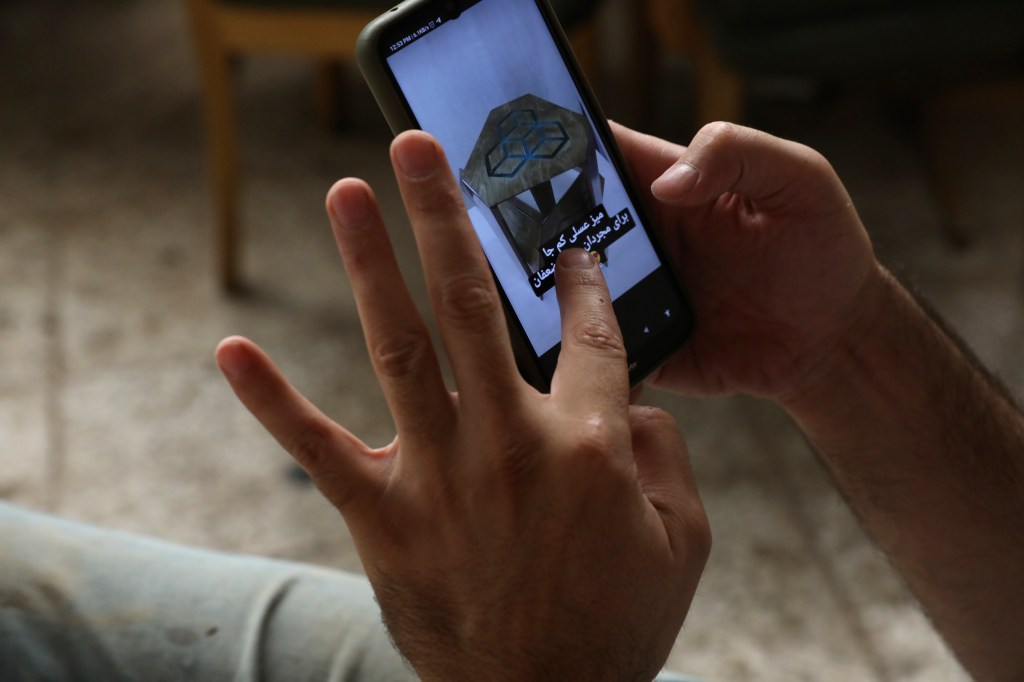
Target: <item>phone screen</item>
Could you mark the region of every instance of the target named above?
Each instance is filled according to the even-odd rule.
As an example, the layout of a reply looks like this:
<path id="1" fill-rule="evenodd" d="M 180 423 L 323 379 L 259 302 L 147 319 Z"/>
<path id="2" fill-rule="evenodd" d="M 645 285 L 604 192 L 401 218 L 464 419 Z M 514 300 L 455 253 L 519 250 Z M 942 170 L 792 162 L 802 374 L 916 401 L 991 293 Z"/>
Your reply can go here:
<path id="1" fill-rule="evenodd" d="M 461 4 L 460 12 L 413 15 L 418 19 L 390 36 L 380 48 L 382 57 L 417 126 L 435 136 L 445 149 L 464 196 L 469 216 L 515 320 L 548 378 L 554 370 L 561 341 L 559 309 L 554 290 L 554 265 L 560 251 L 581 247 L 597 255 L 609 287 L 630 358 L 631 372 L 654 369 L 649 365 L 680 344 L 690 327 L 689 310 L 672 274 L 664 266 L 637 203 L 621 176 L 617 152 L 611 150 L 548 24 L 549 19 L 534 0 L 482 0 Z"/>

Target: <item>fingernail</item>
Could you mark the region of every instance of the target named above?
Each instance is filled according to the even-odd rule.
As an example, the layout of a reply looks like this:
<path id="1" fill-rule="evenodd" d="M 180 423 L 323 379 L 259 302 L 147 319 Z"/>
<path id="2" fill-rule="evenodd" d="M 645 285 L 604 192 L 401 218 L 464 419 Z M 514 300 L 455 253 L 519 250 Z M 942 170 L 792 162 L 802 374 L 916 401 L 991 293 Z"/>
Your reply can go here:
<path id="1" fill-rule="evenodd" d="M 343 180 L 337 184 L 331 194 L 331 212 L 336 222 L 340 227 L 351 230 L 363 228 L 370 224 L 371 207 L 369 194 L 363 184 L 354 180 Z"/>
<path id="2" fill-rule="evenodd" d="M 238 378 L 248 370 L 251 365 L 251 359 L 246 351 L 242 349 L 241 345 L 233 340 L 229 339 L 221 343 L 217 353 L 217 363 L 221 370 L 228 378 L 233 380 Z"/>
<path id="3" fill-rule="evenodd" d="M 656 198 L 664 200 L 680 199 L 696 186 L 701 174 L 698 169 L 687 163 L 677 163 L 666 171 L 663 175 L 654 182 L 651 189 Z"/>
<path id="4" fill-rule="evenodd" d="M 582 249 L 571 249 L 559 254 L 558 263 L 561 267 L 569 269 L 588 269 L 593 267 L 596 263 L 596 258 L 592 253 Z"/>
<path id="5" fill-rule="evenodd" d="M 438 163 L 438 155 L 436 145 L 432 140 L 421 135 L 410 135 L 400 139 L 395 146 L 394 155 L 395 161 L 401 172 L 409 178 L 422 178 L 430 175 L 436 170 Z"/>

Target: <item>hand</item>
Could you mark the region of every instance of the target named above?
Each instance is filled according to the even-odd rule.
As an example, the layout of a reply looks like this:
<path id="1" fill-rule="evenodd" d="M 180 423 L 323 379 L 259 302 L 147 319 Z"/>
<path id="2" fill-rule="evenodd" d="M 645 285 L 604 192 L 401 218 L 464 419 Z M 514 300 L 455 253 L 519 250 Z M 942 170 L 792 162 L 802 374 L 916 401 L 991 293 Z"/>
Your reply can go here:
<path id="1" fill-rule="evenodd" d="M 517 374 L 495 285 L 440 147 L 424 133 L 405 133 L 393 145 L 393 163 L 420 250 L 430 296 L 459 392 L 448 392 L 427 332 L 405 288 L 371 190 L 359 180 L 342 180 L 331 191 L 327 202 L 334 232 L 354 290 L 372 362 L 399 432 L 392 445 L 374 451 L 307 402 L 251 342 L 233 337 L 218 347 L 217 360 L 239 398 L 306 470 L 347 521 L 395 642 L 424 680 L 651 679 L 665 661 L 690 604 L 709 549 L 709 533 L 680 434 L 672 419 L 658 410 L 630 407 L 625 353 L 600 270 L 582 250 L 563 253 L 556 275 L 565 341 L 550 396 L 530 388 Z"/>
<path id="2" fill-rule="evenodd" d="M 807 147 L 736 125 L 717 123 L 702 128 L 688 149 L 616 125 L 615 134 L 641 188 L 645 190 L 649 209 L 695 309 L 696 325 L 693 340 L 651 379 L 653 386 L 699 394 L 742 392 L 779 399 L 796 394 L 815 381 L 835 349 L 868 326 L 880 304 L 882 276 L 867 235 L 845 189 L 826 159 Z"/>

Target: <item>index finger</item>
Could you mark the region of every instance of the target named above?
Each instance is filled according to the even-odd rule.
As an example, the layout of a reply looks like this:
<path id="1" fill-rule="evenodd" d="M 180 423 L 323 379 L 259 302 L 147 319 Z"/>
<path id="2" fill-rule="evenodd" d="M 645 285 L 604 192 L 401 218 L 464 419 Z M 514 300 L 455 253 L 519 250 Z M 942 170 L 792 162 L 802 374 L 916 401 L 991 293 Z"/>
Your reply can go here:
<path id="1" fill-rule="evenodd" d="M 595 258 L 588 251 L 573 249 L 560 254 L 556 275 L 556 288 L 562 321 L 562 345 L 555 374 L 552 381 L 552 395 L 561 403 L 575 407 L 584 412 L 626 417 L 630 396 L 627 357 L 622 336 L 612 305 L 610 293 Z"/>

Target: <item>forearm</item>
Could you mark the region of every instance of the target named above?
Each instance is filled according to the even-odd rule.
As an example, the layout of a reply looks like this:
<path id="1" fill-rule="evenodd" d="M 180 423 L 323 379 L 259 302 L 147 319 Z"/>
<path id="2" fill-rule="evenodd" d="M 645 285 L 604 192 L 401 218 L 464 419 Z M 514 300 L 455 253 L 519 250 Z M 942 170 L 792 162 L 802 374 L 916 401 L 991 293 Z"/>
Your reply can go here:
<path id="1" fill-rule="evenodd" d="M 812 387 L 786 399 L 783 405 L 806 433 L 871 534 L 892 559 L 965 666 L 982 680 L 1020 680 L 1024 674 L 1024 651 L 1020 647 L 1019 621 L 1024 615 L 1024 418 L 1009 397 L 887 272 L 881 271 L 873 292 L 875 315 L 864 331 L 836 351 Z"/>

